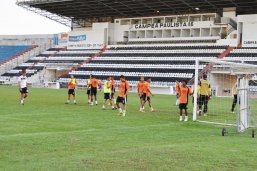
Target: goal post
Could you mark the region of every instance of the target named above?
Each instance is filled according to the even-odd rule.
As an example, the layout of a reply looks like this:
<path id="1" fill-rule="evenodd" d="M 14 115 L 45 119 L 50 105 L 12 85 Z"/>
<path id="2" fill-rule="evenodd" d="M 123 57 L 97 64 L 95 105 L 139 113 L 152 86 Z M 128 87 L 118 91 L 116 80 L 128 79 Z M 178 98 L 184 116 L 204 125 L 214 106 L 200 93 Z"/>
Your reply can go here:
<path id="1" fill-rule="evenodd" d="M 234 126 L 237 128 L 236 132 L 244 132 L 250 127 L 257 125 L 252 118 L 256 118 L 257 114 L 255 108 L 257 108 L 257 91 L 253 91 L 253 88 L 250 88 L 249 83 L 257 73 L 257 65 L 247 64 L 240 61 L 236 62 L 221 60 L 197 59 L 195 62 L 195 72 L 194 83 L 192 84 L 194 91 L 194 97 L 193 106 L 193 121 L 203 122 L 205 123 L 222 125 L 227 126 Z M 198 86 L 199 81 L 202 82 L 203 75 L 207 75 L 207 80 L 210 85 L 212 94 L 211 98 L 203 102 L 203 98 L 199 96 L 200 92 L 198 91 L 201 86 Z M 204 115 L 202 112 L 204 107 Z"/>
<path id="2" fill-rule="evenodd" d="M 199 59 L 196 59 L 195 64 L 195 70 L 194 85 L 194 95 L 192 96 L 197 97 L 198 95 L 198 88 L 197 84 L 198 86 L 199 74 Z M 194 103 L 193 107 L 194 105 L 193 110 L 193 121 L 196 121 L 197 119 L 197 107 L 194 106 L 197 106 L 197 98 L 194 98 L 193 105 Z"/>

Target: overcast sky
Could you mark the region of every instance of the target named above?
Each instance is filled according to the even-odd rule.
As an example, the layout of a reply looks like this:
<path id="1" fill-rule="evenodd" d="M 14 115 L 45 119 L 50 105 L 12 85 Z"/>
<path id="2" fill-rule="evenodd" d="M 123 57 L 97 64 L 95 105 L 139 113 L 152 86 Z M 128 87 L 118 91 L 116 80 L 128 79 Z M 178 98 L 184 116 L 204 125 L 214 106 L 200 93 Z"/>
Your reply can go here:
<path id="1" fill-rule="evenodd" d="M 46 34 L 55 33 L 66 32 L 70 30 L 69 28 L 56 22 L 39 15 L 32 12 L 26 10 L 16 5 L 16 0 L 0 0 L 0 35 L 11 35 L 32 34 Z"/>

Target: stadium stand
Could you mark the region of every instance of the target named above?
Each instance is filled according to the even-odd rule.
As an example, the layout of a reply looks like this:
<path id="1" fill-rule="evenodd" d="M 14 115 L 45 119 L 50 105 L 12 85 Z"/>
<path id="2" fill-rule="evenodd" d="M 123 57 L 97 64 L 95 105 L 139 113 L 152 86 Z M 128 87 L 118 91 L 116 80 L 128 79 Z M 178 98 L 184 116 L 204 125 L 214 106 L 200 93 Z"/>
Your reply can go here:
<path id="1" fill-rule="evenodd" d="M 41 62 L 45 60 L 46 58 L 51 56 L 56 53 L 56 52 L 61 49 L 56 48 L 53 48 L 49 49 L 45 52 L 41 54 L 40 53 L 37 57 L 33 57 L 26 61 L 20 65 L 5 73 L 1 76 L 10 77 L 16 77 L 18 76 L 20 71 L 22 70 L 26 70 L 28 74 L 28 77 L 30 77 L 38 72 L 38 71 L 43 70 L 44 66 L 44 65 L 39 62 Z"/>
<path id="2" fill-rule="evenodd" d="M 181 46 L 161 45 L 145 45 L 140 44 L 133 46 L 128 45 L 118 46 L 110 46 L 109 49 L 99 56 L 85 63 L 82 63 L 89 59 L 95 54 L 99 52 L 99 50 L 68 50 L 65 48 L 51 48 L 35 57 L 30 58 L 29 60 L 4 74 L 1 76 L 14 77 L 18 76 L 21 70 L 26 69 L 29 77 L 30 77 L 41 71 L 47 66 L 52 66 L 56 67 L 61 66 L 66 66 L 70 69 L 79 65 L 76 69 L 69 72 L 69 75 L 62 76 L 58 81 L 62 84 L 66 84 L 68 76 L 72 74 L 77 77 L 81 85 L 85 83 L 85 79 L 89 77 L 90 74 L 96 75 L 100 79 L 104 79 L 108 75 L 112 75 L 118 80 L 119 75 L 123 74 L 126 75 L 127 79 L 131 81 L 132 85 L 135 85 L 140 76 L 151 77 L 154 86 L 169 86 L 174 85 L 175 81 L 183 79 L 188 80 L 194 77 L 195 63 L 195 59 L 215 59 L 225 52 L 230 49 L 227 55 L 224 59 L 228 61 L 235 61 L 256 64 L 257 58 L 256 48 L 237 48 L 231 49 L 227 46 L 206 46 L 194 44 Z M 205 65 L 203 64 L 199 67 L 203 69 Z"/>
<path id="3" fill-rule="evenodd" d="M 83 65 L 76 70 L 68 73 L 76 76 L 81 84 L 85 83 L 84 79 L 88 78 L 90 74 L 96 75 L 100 79 L 104 79 L 108 75 L 112 75 L 118 80 L 119 75 L 124 74 L 128 80 L 132 81 L 132 84 L 137 82 L 140 76 L 151 77 L 153 82 L 153 85 L 162 86 L 174 85 L 175 81 L 183 79 L 189 80 L 193 77 L 195 68 L 195 59 L 199 58 L 203 58 L 214 59 L 226 50 L 227 46 L 157 46 L 143 46 L 139 45 L 135 47 L 123 46 L 125 47 L 111 47 L 105 52 L 100 56 L 94 59 L 89 63 Z M 65 83 L 67 80 L 67 76 L 58 81 Z"/>
<path id="4" fill-rule="evenodd" d="M 25 70 L 27 71 L 27 76 L 30 77 L 36 74 L 44 69 L 44 68 L 49 67 L 53 67 L 55 68 L 60 67 L 65 67 L 67 71 L 68 70 L 79 65 L 80 64 L 92 58 L 92 56 L 93 56 L 99 52 L 99 50 L 78 50 L 76 51 L 72 50 L 68 50 L 65 48 L 51 48 L 39 55 L 31 58 L 27 61 L 7 72 L 2 75 L 2 76 L 7 77 L 15 77 L 19 76 L 20 71 Z"/>
<path id="5" fill-rule="evenodd" d="M 20 45 L 12 46 L 5 46 L 1 45 L 0 48 L 0 65 L 13 58 L 27 51 L 33 47 L 33 46 Z"/>
<path id="6" fill-rule="evenodd" d="M 25 1 L 21 0 L 16 3 L 21 7 L 52 19 L 71 28 L 70 32 L 53 35 L 54 46 L 41 54 L 33 57 L 22 64 L 4 74 L 4 76 L 15 77 L 21 69 L 26 69 L 30 77 L 42 71 L 48 70 L 50 75 L 56 75 L 51 80 L 66 84 L 68 78 L 71 74 L 78 78 L 80 85 L 85 85 L 85 80 L 91 74 L 96 75 L 100 79 L 105 79 L 106 75 L 113 75 L 117 81 L 120 74 L 124 74 L 129 81 L 134 85 L 138 80 L 140 76 L 152 77 L 153 85 L 160 86 L 169 86 L 174 85 L 175 81 L 183 79 L 191 81 L 194 76 L 196 59 L 219 59 L 256 64 L 256 48 L 245 48 L 256 44 L 247 33 L 248 24 L 248 20 L 252 21 L 251 15 L 255 9 L 256 3 L 250 4 L 245 1 L 235 2 L 227 1 L 223 3 L 216 1 L 206 1 L 199 4 L 191 0 L 187 2 L 167 1 L 160 0 L 153 4 L 146 1 L 130 1 L 118 2 L 109 0 L 101 1 L 99 4 L 95 5 L 95 0 L 90 0 L 81 2 L 77 1 L 62 1 L 54 2 L 49 5 L 50 1 L 43 1 L 31 0 Z M 145 7 L 158 8 L 156 11 L 146 10 Z M 200 63 L 200 69 L 205 71 L 205 63 Z M 248 27 L 252 29 L 257 28 L 254 24 Z M 68 6 L 71 6 L 78 10 L 70 10 Z M 78 15 L 79 10 L 83 11 L 87 11 Z M 107 14 L 99 13 L 103 9 Z M 108 48 L 104 51 L 99 53 L 104 47 Z M 96 10 L 89 7 L 94 6 L 99 10 Z M 177 6 L 172 7 L 175 2 Z M 137 12 L 140 8 L 140 14 Z M 61 7 L 62 10 L 57 10 Z"/>
<path id="7" fill-rule="evenodd" d="M 219 59 L 221 54 L 226 53 L 227 57 L 224 56 L 224 60 L 231 61 L 237 61 L 255 64 L 257 59 L 252 56 L 257 49 L 232 48 L 225 46 L 199 46 L 195 45 L 189 46 L 145 46 L 139 45 L 134 47 L 129 46 L 117 47 L 111 47 L 100 56 L 92 60 L 90 63 L 84 64 L 81 67 L 74 71 L 69 72 L 70 75 L 75 75 L 79 80 L 80 84 L 83 84 L 90 74 L 96 75 L 97 78 L 102 79 L 109 75 L 113 76 L 118 80 L 119 75 L 123 74 L 135 85 L 140 76 L 151 77 L 154 85 L 157 86 L 167 86 L 174 85 L 175 81 L 183 79 L 189 80 L 194 76 L 195 66 L 195 60 L 203 58 L 206 59 Z M 68 75 L 59 79 L 60 83 L 66 83 L 69 76 Z M 204 68 L 206 64 L 202 63 L 200 68 Z M 242 52 L 244 57 L 239 57 Z M 226 52 L 228 48 L 230 52 Z M 243 54 L 247 52 L 249 54 Z"/>

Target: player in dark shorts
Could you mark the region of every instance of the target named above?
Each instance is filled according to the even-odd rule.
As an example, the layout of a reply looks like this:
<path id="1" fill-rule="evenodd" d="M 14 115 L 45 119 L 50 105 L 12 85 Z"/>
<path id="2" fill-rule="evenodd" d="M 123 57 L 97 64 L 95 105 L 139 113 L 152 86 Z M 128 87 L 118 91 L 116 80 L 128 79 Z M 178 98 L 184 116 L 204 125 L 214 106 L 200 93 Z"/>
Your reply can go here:
<path id="1" fill-rule="evenodd" d="M 70 102 L 71 95 L 73 96 L 74 104 L 77 104 L 76 98 L 76 94 L 75 89 L 78 84 L 77 79 L 73 77 L 75 76 L 71 75 L 69 80 L 68 81 L 68 98 L 66 102 L 66 104 L 69 104 Z"/>
<path id="2" fill-rule="evenodd" d="M 21 73 L 21 74 L 18 79 L 19 90 L 20 94 L 20 104 L 23 105 L 24 105 L 25 98 L 29 97 L 28 96 L 28 85 L 27 81 L 26 72 L 24 69 Z"/>
<path id="3" fill-rule="evenodd" d="M 95 105 L 98 105 L 97 98 L 97 91 L 98 81 L 95 77 L 95 76 L 92 75 L 91 78 L 92 78 L 91 81 L 91 105 L 93 105 L 93 101 L 95 100 Z"/>
<path id="4" fill-rule="evenodd" d="M 140 99 L 140 110 L 138 111 L 143 112 L 144 112 L 144 101 L 145 99 L 143 95 L 144 93 L 144 83 L 145 85 L 144 77 L 141 77 L 140 80 L 137 85 L 137 92 Z"/>
<path id="5" fill-rule="evenodd" d="M 188 110 L 187 112 L 188 107 L 189 95 L 192 95 L 193 93 L 192 89 L 187 86 L 187 81 L 185 80 L 184 79 L 181 83 L 181 85 L 177 80 L 176 83 L 178 87 L 179 98 L 180 102 L 179 106 L 180 112 L 180 119 L 178 120 L 183 121 L 183 109 L 185 112 L 185 117 L 184 121 L 187 122 L 188 120 Z"/>
<path id="6" fill-rule="evenodd" d="M 144 84 L 143 85 L 143 93 L 141 98 L 143 101 L 142 108 L 144 109 L 144 106 L 147 101 L 150 108 L 150 111 L 153 112 L 155 112 L 155 110 L 152 106 L 151 99 L 150 100 L 150 95 L 152 95 L 153 97 L 152 91 L 151 93 L 150 88 L 151 78 L 147 78 Z M 144 112 L 144 110 L 143 110 L 140 112 Z"/>
<path id="7" fill-rule="evenodd" d="M 119 113 L 123 116 L 127 115 L 126 114 L 127 99 L 127 95 L 130 88 L 129 85 L 128 81 L 125 80 L 125 76 L 121 75 L 120 77 L 120 81 L 119 92 L 116 102 L 116 105 L 119 110 Z M 123 105 L 123 111 L 120 105 L 121 102 Z"/>

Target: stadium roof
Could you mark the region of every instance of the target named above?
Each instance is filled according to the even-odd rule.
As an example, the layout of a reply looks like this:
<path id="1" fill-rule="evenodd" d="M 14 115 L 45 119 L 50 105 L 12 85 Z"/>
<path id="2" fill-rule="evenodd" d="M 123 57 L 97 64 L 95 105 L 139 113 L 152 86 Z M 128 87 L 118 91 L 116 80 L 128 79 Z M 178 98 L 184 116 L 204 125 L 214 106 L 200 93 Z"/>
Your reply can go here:
<path id="1" fill-rule="evenodd" d="M 75 21 L 79 21 L 76 23 L 82 26 L 86 26 L 86 22 L 101 21 L 109 20 L 110 18 L 139 17 L 146 16 L 163 15 L 196 13 L 211 12 L 222 12 L 224 8 L 235 7 L 237 14 L 253 14 L 257 12 L 257 0 L 17 0 L 17 5 L 21 6 L 27 9 L 45 16 L 56 21 L 66 25 L 70 26 L 69 22 L 72 20 Z M 84 20 L 84 24 L 80 22 Z"/>

